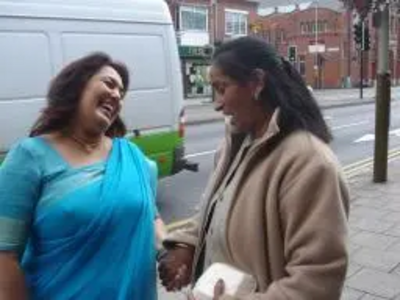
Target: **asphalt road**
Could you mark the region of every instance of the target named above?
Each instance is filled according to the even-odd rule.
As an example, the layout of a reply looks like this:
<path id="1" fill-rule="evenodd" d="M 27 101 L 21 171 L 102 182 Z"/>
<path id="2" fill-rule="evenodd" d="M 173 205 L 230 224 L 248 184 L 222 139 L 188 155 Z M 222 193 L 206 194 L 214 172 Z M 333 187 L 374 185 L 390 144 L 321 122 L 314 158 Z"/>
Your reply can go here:
<path id="1" fill-rule="evenodd" d="M 161 180 L 159 185 L 158 204 L 161 214 L 167 224 L 181 220 L 190 216 L 195 212 L 213 165 L 213 153 L 221 140 L 224 131 L 222 123 L 211 123 L 187 127 L 187 133 L 186 148 L 189 159 L 199 163 L 200 172 L 194 173 L 185 171 L 173 177 Z M 334 134 L 334 140 L 331 146 L 344 167 L 352 165 L 362 160 L 373 156 L 375 119 L 375 104 L 363 105 L 329 109 L 324 110 L 324 115 Z M 391 122 L 390 149 L 400 148 L 400 100 L 392 103 Z"/>

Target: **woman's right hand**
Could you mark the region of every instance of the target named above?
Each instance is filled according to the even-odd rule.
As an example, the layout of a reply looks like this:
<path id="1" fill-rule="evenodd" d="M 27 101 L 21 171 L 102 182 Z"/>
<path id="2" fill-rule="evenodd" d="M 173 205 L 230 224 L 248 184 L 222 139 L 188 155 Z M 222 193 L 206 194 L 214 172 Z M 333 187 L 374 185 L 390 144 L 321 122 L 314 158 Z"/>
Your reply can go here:
<path id="1" fill-rule="evenodd" d="M 167 291 L 176 291 L 181 289 L 189 284 L 191 279 L 192 267 L 193 260 L 194 256 L 194 252 L 195 248 L 192 246 L 186 246 L 184 247 L 178 246 L 167 250 L 166 254 L 162 256 L 159 262 L 159 267 L 158 267 L 160 279 L 163 285 Z"/>

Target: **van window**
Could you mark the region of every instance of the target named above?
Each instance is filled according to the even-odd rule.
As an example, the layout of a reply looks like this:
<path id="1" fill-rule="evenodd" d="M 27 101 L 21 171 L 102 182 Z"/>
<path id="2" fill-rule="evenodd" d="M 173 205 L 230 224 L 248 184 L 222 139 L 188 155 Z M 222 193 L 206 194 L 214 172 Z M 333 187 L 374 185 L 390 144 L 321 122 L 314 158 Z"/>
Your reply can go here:
<path id="1" fill-rule="evenodd" d="M 130 90 L 138 90 L 161 89 L 167 87 L 166 52 L 161 35 L 139 35 L 117 34 L 94 34 L 64 33 L 62 39 L 64 50 L 64 60 L 67 62 L 94 51 L 104 51 L 114 58 L 123 62 L 129 67 L 131 78 Z"/>
<path id="2" fill-rule="evenodd" d="M 49 41 L 47 36 L 43 33 L 13 32 L 8 32 L 0 31 L 0 41 L 1 49 L 0 64 L 1 68 L 0 75 L 0 82 L 1 86 L 0 93 L 0 101 L 11 100 L 25 100 L 29 98 L 37 98 L 44 97 L 50 80 L 52 75 L 52 71 L 50 58 Z"/>

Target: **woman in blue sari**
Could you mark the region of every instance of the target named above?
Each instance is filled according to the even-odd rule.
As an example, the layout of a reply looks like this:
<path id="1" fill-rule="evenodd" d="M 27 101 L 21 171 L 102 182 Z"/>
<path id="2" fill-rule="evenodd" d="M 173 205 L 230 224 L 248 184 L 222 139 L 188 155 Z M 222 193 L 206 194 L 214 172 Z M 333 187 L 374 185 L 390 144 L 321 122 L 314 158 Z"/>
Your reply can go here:
<path id="1" fill-rule="evenodd" d="M 154 222 L 156 215 L 154 200 L 155 195 L 154 176 L 147 159 L 137 147 L 124 138 L 126 129 L 119 115 L 123 99 L 128 88 L 129 74 L 125 66 L 112 60 L 106 54 L 96 53 L 73 62 L 63 69 L 52 82 L 48 94 L 48 104 L 31 131 L 30 137 L 18 142 L 9 153 L 0 169 L 0 299 L 49 299 L 53 300 L 76 299 L 124 299 L 156 300 L 156 284 Z"/>

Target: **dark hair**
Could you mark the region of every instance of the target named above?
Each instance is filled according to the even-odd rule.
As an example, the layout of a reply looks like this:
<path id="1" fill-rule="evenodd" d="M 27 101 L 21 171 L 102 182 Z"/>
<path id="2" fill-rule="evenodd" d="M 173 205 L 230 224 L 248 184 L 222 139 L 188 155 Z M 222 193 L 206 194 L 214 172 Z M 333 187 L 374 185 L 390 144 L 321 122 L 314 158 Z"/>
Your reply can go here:
<path id="1" fill-rule="evenodd" d="M 225 42 L 215 50 L 213 57 L 213 64 L 218 67 L 228 76 L 240 84 L 245 84 L 254 78 L 254 71 L 259 68 L 265 72 L 265 86 L 260 95 L 260 100 L 267 111 L 273 112 L 276 108 L 280 107 L 280 115 L 278 123 L 284 136 L 293 131 L 300 129 L 308 131 L 328 144 L 332 139 L 332 135 L 322 115 L 320 108 L 300 75 L 291 63 L 278 56 L 274 48 L 261 39 L 253 37 L 242 37 Z"/>
<path id="2" fill-rule="evenodd" d="M 124 64 L 114 61 L 107 54 L 100 52 L 95 52 L 72 62 L 65 67 L 60 72 L 52 81 L 47 94 L 47 107 L 45 107 L 38 119 L 33 126 L 30 133 L 30 137 L 61 130 L 68 126 L 77 110 L 83 92 L 89 80 L 103 67 L 109 66 L 116 70 L 122 79 L 123 87 L 123 95 L 127 91 L 129 83 L 129 72 L 127 68 Z M 126 133 L 126 127 L 119 115 L 116 120 L 111 125 L 106 132 L 106 135 L 110 137 L 123 137 Z"/>

